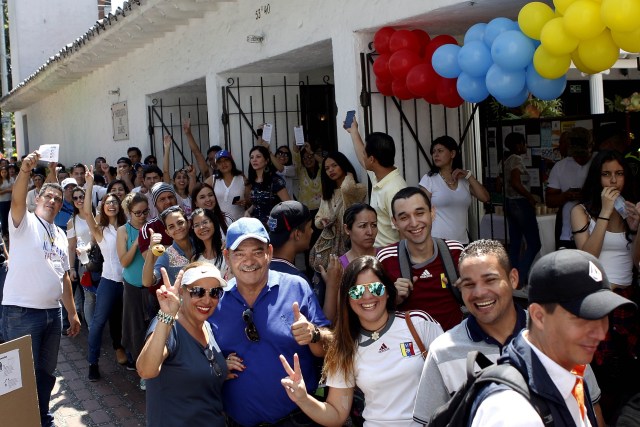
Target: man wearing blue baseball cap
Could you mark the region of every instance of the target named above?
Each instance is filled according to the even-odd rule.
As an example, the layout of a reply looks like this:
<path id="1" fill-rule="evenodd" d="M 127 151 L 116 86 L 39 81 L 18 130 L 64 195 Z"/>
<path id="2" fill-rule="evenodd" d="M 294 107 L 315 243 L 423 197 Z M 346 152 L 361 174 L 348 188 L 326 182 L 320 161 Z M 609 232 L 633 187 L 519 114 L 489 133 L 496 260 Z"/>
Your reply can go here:
<path id="1" fill-rule="evenodd" d="M 290 359 L 296 352 L 299 356 L 301 368 L 310 393 L 314 391 L 318 384 L 317 357 L 324 356 L 324 346 L 330 338 L 329 322 L 324 315 L 312 290 L 305 280 L 297 276 L 277 272 L 269 269 L 273 251 L 268 234 L 263 224 L 255 218 L 241 218 L 229 226 L 227 234 L 225 257 L 235 277 L 229 283 L 231 289 L 221 298 L 216 311 L 210 318 L 218 344 L 226 358 L 234 378 L 224 383 L 223 396 L 228 426 L 281 425 L 310 425 L 311 421 L 289 398 L 280 383 L 282 369 L 279 359 L 279 353 Z"/>

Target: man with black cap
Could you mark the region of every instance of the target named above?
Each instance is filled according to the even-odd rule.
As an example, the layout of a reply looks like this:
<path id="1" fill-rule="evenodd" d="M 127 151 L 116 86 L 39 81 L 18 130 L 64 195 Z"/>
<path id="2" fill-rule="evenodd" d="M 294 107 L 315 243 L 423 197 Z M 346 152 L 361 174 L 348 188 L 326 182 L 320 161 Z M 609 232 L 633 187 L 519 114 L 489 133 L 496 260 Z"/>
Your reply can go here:
<path id="1" fill-rule="evenodd" d="M 166 234 L 166 229 L 160 217 L 156 216 L 149 220 L 140 230 L 138 238 L 138 247 L 144 259 L 146 252 L 149 248 L 150 237 L 153 232 L 162 234 L 162 238 L 161 242 L 165 247 L 173 244 L 173 239 Z M 177 205 L 177 200 L 175 191 L 171 185 L 161 182 L 157 182 L 151 189 L 151 196 L 150 205 L 154 205 L 158 213 L 160 213 L 169 207 Z"/>
<path id="2" fill-rule="evenodd" d="M 322 357 L 332 333 L 326 328 L 329 324 L 307 282 L 296 276 L 277 272 L 269 268 L 273 251 L 268 234 L 263 224 L 257 218 L 240 218 L 228 227 L 226 241 L 225 258 L 235 277 L 229 281 L 230 290 L 225 292 L 213 314 L 209 319 L 217 342 L 226 358 L 232 378 L 224 382 L 222 397 L 227 417 L 227 427 L 266 425 L 292 426 L 303 425 L 312 425 L 310 420 L 289 398 L 281 385 L 282 369 L 279 359 L 280 353 L 290 360 L 297 354 L 309 393 L 313 392 L 319 381 L 315 356 Z"/>
<path id="3" fill-rule="evenodd" d="M 294 265 L 296 255 L 309 249 L 310 241 L 313 230 L 311 226 L 312 217 L 307 207 L 298 201 L 286 201 L 278 204 L 272 209 L 267 224 L 270 230 L 269 233 L 270 241 L 273 248 L 273 257 L 270 264 L 270 269 L 276 271 L 300 276 L 308 282 L 308 278 Z"/>
<path id="4" fill-rule="evenodd" d="M 509 363 L 520 371 L 528 384 L 532 399 L 543 402 L 550 412 L 555 426 L 598 426 L 588 388 L 583 381 L 584 368 L 590 363 L 599 344 L 605 338 L 608 328 L 608 315 L 617 307 L 627 304 L 635 304 L 611 291 L 609 282 L 599 261 L 588 253 L 576 250 L 562 250 L 545 255 L 532 268 L 529 280 L 529 316 L 527 328 L 516 337 L 506 349 L 498 363 Z M 483 426 L 504 425 L 507 419 L 510 426 L 543 426 L 543 421 L 531 402 L 515 391 L 503 386 L 491 384 L 478 394 L 472 412 L 472 426 Z"/>

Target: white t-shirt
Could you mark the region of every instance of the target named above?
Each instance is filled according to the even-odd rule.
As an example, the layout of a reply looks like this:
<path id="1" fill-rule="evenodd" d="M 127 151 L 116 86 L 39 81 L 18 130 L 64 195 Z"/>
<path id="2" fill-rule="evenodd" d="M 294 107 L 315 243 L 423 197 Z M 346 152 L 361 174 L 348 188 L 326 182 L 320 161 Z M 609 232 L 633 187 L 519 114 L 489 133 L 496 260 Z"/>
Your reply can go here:
<path id="1" fill-rule="evenodd" d="M 30 212 L 34 212 L 36 207 L 36 198 L 38 195 L 38 190 L 35 188 L 28 192 L 26 197 L 27 209 Z"/>
<path id="2" fill-rule="evenodd" d="M 9 232 L 11 244 L 11 261 L 4 287 L 3 305 L 12 305 L 22 307 L 40 309 L 50 309 L 60 307 L 59 301 L 63 293 L 62 279 L 65 273 L 69 269 L 68 242 L 64 231 L 58 227 L 46 221 L 27 211 L 16 229 L 9 213 Z"/>
<path id="3" fill-rule="evenodd" d="M 580 166 L 572 157 L 566 157 L 555 164 L 551 170 L 548 181 L 548 188 L 558 189 L 564 192 L 572 188 L 582 188 L 586 178 L 591 161 L 587 162 L 584 166 Z M 570 220 L 570 210 L 578 203 L 575 201 L 570 201 L 564 204 L 562 212 L 562 230 L 560 240 L 568 241 L 572 239 Z"/>
<path id="4" fill-rule="evenodd" d="M 244 208 L 241 206 L 232 204 L 233 199 L 238 195 L 240 199 L 244 199 L 244 190 L 245 192 L 244 178 L 241 174 L 233 177 L 231 183 L 228 188 L 223 179 L 219 178 L 214 180 L 214 186 L 213 186 L 217 201 L 222 211 L 230 216 L 234 221 L 244 216 Z"/>
<path id="5" fill-rule="evenodd" d="M 90 243 L 92 241 L 92 237 L 90 232 L 89 227 L 86 221 L 78 216 L 71 218 L 70 224 L 67 228 L 66 234 L 68 239 L 76 237 L 78 246 L 81 242 L 84 244 Z"/>
<path id="6" fill-rule="evenodd" d="M 342 373 L 327 377 L 327 386 L 338 388 L 350 388 L 356 385 L 365 393 L 365 408 L 363 414 L 366 427 L 405 426 L 419 426 L 412 418 L 415 397 L 424 361 L 417 345 L 405 321 L 405 312 L 396 312 L 391 321 L 380 333 L 380 337 L 375 341 L 363 331 L 360 336 L 354 368 L 354 378 L 346 382 Z M 419 336 L 427 350 L 435 338 L 443 333 L 442 329 L 436 321 L 423 311 L 411 311 L 411 319 Z"/>
<path id="7" fill-rule="evenodd" d="M 103 265 L 102 276 L 107 279 L 118 282 L 123 282 L 123 268 L 118 257 L 117 252 L 116 240 L 117 238 L 117 231 L 115 227 L 110 225 L 102 230 L 103 238 L 98 244 L 101 250 L 102 255 L 104 259 Z"/>
<path id="8" fill-rule="evenodd" d="M 297 178 L 295 165 L 285 165 L 283 172 L 276 172 L 279 176 L 285 180 L 286 187 L 290 198 L 293 199 L 294 197 L 297 182 Z"/>
<path id="9" fill-rule="evenodd" d="M 520 179 L 522 184 L 528 192 L 531 190 L 530 185 L 530 176 L 525 166 L 522 158 L 520 155 L 512 154 L 504 162 L 504 171 L 505 193 L 506 197 L 512 199 L 523 199 L 524 197 L 513 188 L 511 181 L 511 174 L 513 170 L 520 170 Z"/>
<path id="10" fill-rule="evenodd" d="M 426 173 L 420 181 L 419 185 L 431 193 L 431 204 L 436 210 L 436 216 L 432 226 L 432 236 L 444 239 L 456 240 L 464 244 L 470 243 L 467 232 L 468 226 L 468 211 L 471 204 L 471 197 L 468 180 L 459 178 L 456 190 L 451 189 L 444 181 L 440 174 L 430 176 Z"/>

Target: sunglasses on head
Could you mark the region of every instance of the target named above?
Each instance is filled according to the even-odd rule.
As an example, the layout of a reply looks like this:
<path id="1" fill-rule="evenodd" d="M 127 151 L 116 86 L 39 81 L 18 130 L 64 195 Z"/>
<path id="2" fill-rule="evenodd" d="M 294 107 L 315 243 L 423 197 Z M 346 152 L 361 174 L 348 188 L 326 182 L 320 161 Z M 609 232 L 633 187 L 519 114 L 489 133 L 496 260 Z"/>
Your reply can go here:
<path id="1" fill-rule="evenodd" d="M 253 320 L 253 312 L 251 308 L 247 308 L 242 314 L 242 318 L 246 325 L 245 330 L 245 334 L 248 339 L 253 342 L 258 342 L 260 339 L 256 326 Z"/>
<path id="2" fill-rule="evenodd" d="M 213 299 L 218 299 L 224 294 L 224 290 L 220 287 L 215 287 L 208 290 L 204 288 L 200 287 L 196 287 L 188 288 L 185 285 L 186 291 L 190 294 L 192 298 L 203 298 L 207 294 Z"/>
<path id="3" fill-rule="evenodd" d="M 366 287 L 373 296 L 380 297 L 384 295 L 386 291 L 384 284 L 380 282 L 374 282 L 372 283 L 355 285 L 349 288 L 348 293 L 349 297 L 354 300 L 358 300 L 362 298 L 365 292 Z"/>

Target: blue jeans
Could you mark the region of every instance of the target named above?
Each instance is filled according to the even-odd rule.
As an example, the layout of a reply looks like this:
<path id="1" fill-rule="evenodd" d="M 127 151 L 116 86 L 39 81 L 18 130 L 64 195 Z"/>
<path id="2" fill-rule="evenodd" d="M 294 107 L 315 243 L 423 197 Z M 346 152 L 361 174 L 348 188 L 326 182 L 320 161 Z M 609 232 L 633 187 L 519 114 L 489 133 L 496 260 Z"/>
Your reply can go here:
<path id="1" fill-rule="evenodd" d="M 87 361 L 91 364 L 98 363 L 100 353 L 103 331 L 106 324 L 109 320 L 113 311 L 119 312 L 120 319 L 122 315 L 123 291 L 123 283 L 110 280 L 102 277 L 96 293 L 95 309 L 88 339 L 89 348 Z M 114 341 L 114 348 L 119 347 L 121 338 L 121 318 L 120 321 L 119 330 L 110 330 Z M 113 329 L 114 324 L 110 323 L 111 329 Z"/>
<path id="2" fill-rule="evenodd" d="M 507 199 L 506 209 L 505 213 L 507 218 L 509 234 L 509 256 L 512 266 L 518 269 L 520 279 L 520 283 L 528 283 L 528 276 L 530 268 L 537 254 L 541 248 L 541 243 L 538 225 L 535 214 L 535 209 L 525 198 L 520 199 Z M 521 254 L 522 237 L 526 243 L 526 250 Z"/>
<path id="3" fill-rule="evenodd" d="M 34 361 L 37 392 L 39 402 L 41 422 L 42 426 L 53 426 L 54 419 L 49 410 L 49 404 L 52 390 L 55 384 L 56 378 L 54 374 L 57 362 L 61 336 L 62 325 L 60 308 L 50 309 L 36 309 L 13 306 L 2 306 L 3 336 L 9 341 L 27 335 L 31 335 L 32 343 L 32 350 Z"/>

